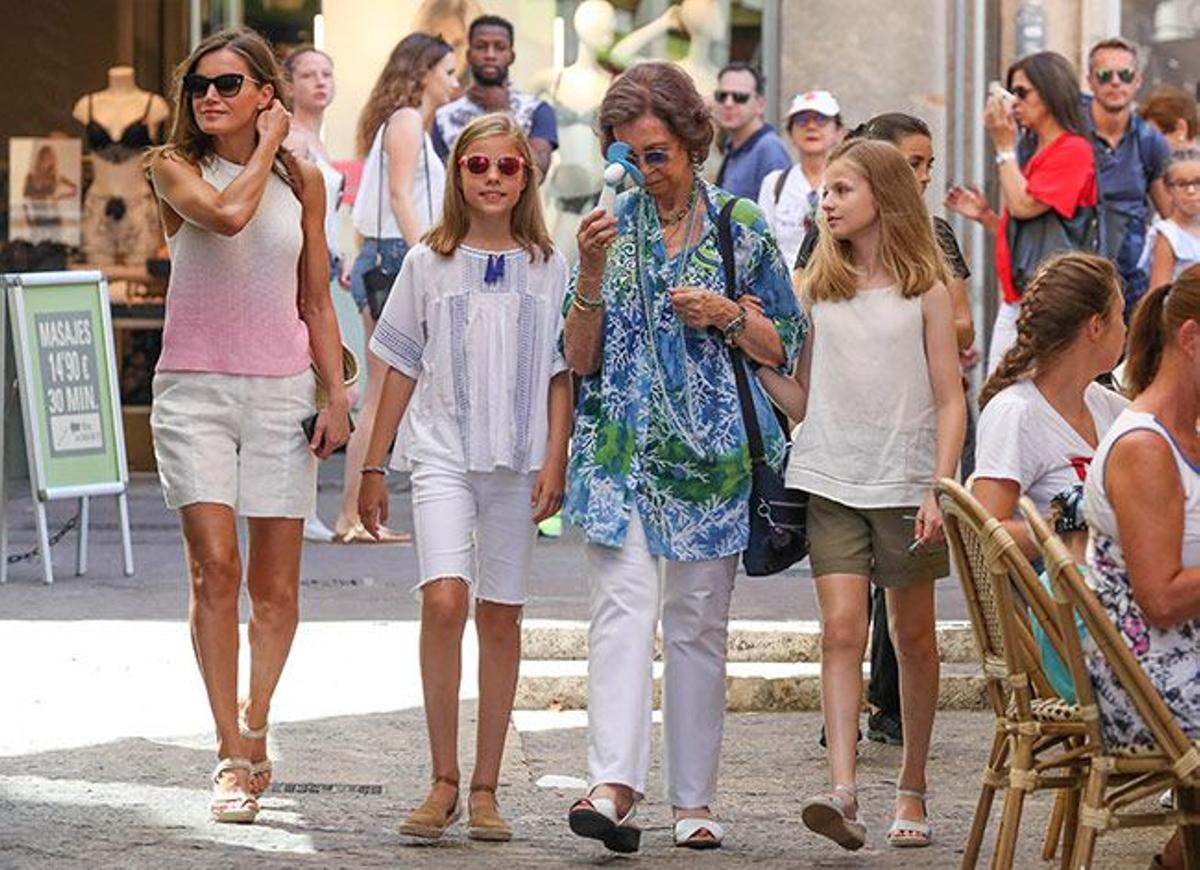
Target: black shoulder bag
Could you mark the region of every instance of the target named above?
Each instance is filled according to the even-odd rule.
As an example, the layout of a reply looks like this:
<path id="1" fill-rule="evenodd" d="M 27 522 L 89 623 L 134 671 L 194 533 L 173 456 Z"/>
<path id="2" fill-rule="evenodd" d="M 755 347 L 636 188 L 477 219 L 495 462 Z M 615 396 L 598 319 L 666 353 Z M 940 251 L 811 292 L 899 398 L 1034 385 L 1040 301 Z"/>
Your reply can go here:
<path id="1" fill-rule="evenodd" d="M 781 572 L 807 555 L 806 517 L 807 493 L 786 488 L 781 476 L 766 460 L 761 430 L 749 384 L 745 357 L 739 348 L 731 345 L 729 350 L 748 442 L 752 475 L 749 511 L 749 541 L 743 556 L 743 565 L 748 576 L 763 576 Z M 732 231 L 732 212 L 738 200 L 733 197 L 721 210 L 718 223 L 718 238 L 725 275 L 727 296 L 736 301 L 737 290 Z"/>
<path id="2" fill-rule="evenodd" d="M 377 247 L 375 265 L 362 276 L 367 298 L 368 307 L 374 321 L 378 322 L 399 270 L 389 270 L 383 265 L 382 238 L 381 234 L 376 240 Z M 377 199 L 377 215 L 376 232 L 382 234 L 382 208 L 385 188 L 389 182 L 385 176 L 383 163 L 384 141 L 387 123 L 385 121 L 380 139 L 379 164 L 379 189 Z M 421 147 L 424 164 L 427 205 L 431 221 L 433 217 L 431 187 L 427 148 L 422 135 Z"/>

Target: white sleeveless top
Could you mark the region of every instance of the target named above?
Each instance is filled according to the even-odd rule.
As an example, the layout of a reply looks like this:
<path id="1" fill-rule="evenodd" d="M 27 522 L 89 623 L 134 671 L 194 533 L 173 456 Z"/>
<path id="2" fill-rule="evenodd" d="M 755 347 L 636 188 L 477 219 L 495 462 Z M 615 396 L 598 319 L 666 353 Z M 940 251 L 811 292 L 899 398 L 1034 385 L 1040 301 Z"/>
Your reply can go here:
<path id="1" fill-rule="evenodd" d="M 385 125 L 376 133 L 370 150 L 364 161 L 362 174 L 352 213 L 353 225 L 366 238 L 403 238 L 390 205 L 387 184 L 390 162 L 388 155 L 382 144 Z M 430 135 L 426 132 L 423 136 L 423 149 L 417 158 L 411 191 L 412 203 L 422 234 L 440 219 L 446 175 L 444 165 L 434 149 Z M 382 172 L 380 155 L 382 149 Z"/>
<path id="2" fill-rule="evenodd" d="M 1115 545 L 1109 555 L 1116 556 L 1122 569 L 1125 563 L 1120 551 L 1116 516 L 1105 489 L 1106 467 L 1109 454 L 1117 441 L 1127 433 L 1137 430 L 1149 430 L 1156 433 L 1171 445 L 1185 498 L 1185 521 L 1181 555 L 1183 566 L 1200 565 L 1200 467 L 1193 466 L 1179 448 L 1170 434 L 1152 414 L 1127 409 L 1119 416 L 1098 446 L 1085 487 L 1084 508 L 1090 531 L 1111 538 Z"/>
<path id="3" fill-rule="evenodd" d="M 344 185 L 344 176 L 324 157 L 313 150 L 312 155 L 313 161 L 322 174 L 326 198 L 325 227 L 326 242 L 330 252 L 336 254 L 338 250 L 337 243 L 337 213 Z"/>
<path id="4" fill-rule="evenodd" d="M 289 186 L 272 172 L 253 218 L 232 237 L 209 231 L 185 220 L 168 241 L 172 264 L 165 307 L 165 319 L 158 371 L 191 371 L 257 376 L 291 376 L 305 371 L 310 363 L 308 329 L 299 316 L 297 269 L 302 248 L 301 204 Z M 201 163 L 202 177 L 218 191 L 225 189 L 245 168 L 214 155 Z"/>
<path id="5" fill-rule="evenodd" d="M 1177 279 L 1182 271 L 1200 261 L 1200 239 L 1169 218 L 1161 218 L 1155 221 L 1148 232 L 1138 267 L 1144 271 L 1150 271 L 1153 259 L 1153 254 L 1159 234 L 1166 238 L 1174 254 L 1175 260 L 1172 278 Z"/>
<path id="6" fill-rule="evenodd" d="M 1190 619 L 1164 629 L 1151 625 L 1133 594 L 1132 583 L 1119 538 L 1115 513 L 1105 488 L 1107 459 L 1114 445 L 1128 432 L 1145 429 L 1156 433 L 1171 445 L 1184 495 L 1184 526 L 1180 556 L 1183 567 L 1200 566 L 1200 468 L 1191 464 L 1162 424 L 1151 414 L 1126 409 L 1099 444 L 1085 487 L 1084 508 L 1089 527 L 1087 579 L 1118 633 L 1187 735 L 1194 740 L 1200 739 L 1200 666 L 1196 653 L 1200 646 L 1200 619 Z M 1085 648 L 1085 660 L 1097 698 L 1103 734 L 1108 743 L 1149 747 L 1154 740 L 1106 658 L 1090 637 Z"/>
<path id="7" fill-rule="evenodd" d="M 935 480 L 936 411 L 924 348 L 924 326 L 921 297 L 903 298 L 896 287 L 859 290 L 851 300 L 817 302 L 811 309 L 813 356 L 806 416 L 795 436 L 786 474 L 786 484 L 856 508 L 919 506 Z"/>

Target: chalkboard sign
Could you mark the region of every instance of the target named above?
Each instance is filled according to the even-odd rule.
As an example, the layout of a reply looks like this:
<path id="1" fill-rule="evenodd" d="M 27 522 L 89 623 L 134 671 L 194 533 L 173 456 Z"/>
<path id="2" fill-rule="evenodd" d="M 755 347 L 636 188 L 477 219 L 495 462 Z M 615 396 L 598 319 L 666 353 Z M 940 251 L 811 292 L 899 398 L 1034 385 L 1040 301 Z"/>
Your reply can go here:
<path id="1" fill-rule="evenodd" d="M 57 272 L 5 276 L 32 480 L 39 500 L 88 495 L 116 494 L 124 491 L 128 480 L 118 395 L 107 284 L 99 272 Z"/>

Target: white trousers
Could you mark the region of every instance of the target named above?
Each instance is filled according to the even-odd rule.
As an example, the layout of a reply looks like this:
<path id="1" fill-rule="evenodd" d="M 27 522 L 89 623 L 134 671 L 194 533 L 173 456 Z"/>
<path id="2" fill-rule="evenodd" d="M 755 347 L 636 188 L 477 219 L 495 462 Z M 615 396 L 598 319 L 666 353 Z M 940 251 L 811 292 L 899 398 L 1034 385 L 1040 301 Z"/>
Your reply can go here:
<path id="1" fill-rule="evenodd" d="M 591 586 L 589 640 L 589 771 L 591 784 L 614 783 L 630 786 L 638 795 L 644 794 L 650 759 L 653 675 L 652 666 L 656 626 L 659 620 L 661 576 L 661 616 L 664 645 L 663 709 L 668 797 L 674 807 L 693 808 L 709 805 L 714 798 L 723 730 L 727 626 L 737 555 L 697 563 L 658 559 L 650 554 L 641 522 L 634 509 L 623 548 L 617 549 L 592 544 L 587 547 L 588 574 Z"/>
<path id="2" fill-rule="evenodd" d="M 994 372 L 1007 351 L 1015 345 L 1017 340 L 1017 322 L 1020 310 L 1020 303 L 1013 303 L 1001 302 L 994 323 L 988 353 L 986 376 L 990 376 Z"/>

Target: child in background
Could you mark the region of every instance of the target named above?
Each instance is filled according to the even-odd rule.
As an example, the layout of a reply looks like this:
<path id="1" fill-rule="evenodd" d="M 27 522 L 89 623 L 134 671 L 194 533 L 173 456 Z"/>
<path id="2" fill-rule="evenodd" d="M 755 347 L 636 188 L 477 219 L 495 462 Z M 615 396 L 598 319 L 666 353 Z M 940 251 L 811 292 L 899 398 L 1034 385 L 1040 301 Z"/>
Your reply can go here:
<path id="1" fill-rule="evenodd" d="M 472 596 L 479 642 L 479 701 L 475 767 L 470 789 L 468 837 L 480 840 L 510 840 L 511 828 L 498 812 L 495 793 L 518 674 L 521 617 L 538 522 L 558 512 L 563 495 L 571 419 L 570 381 L 558 345 L 567 275 L 565 262 L 547 233 L 538 196 L 535 166 L 526 137 L 507 115 L 489 114 L 472 121 L 457 138 L 451 157 L 441 222 L 407 256 L 371 340 L 370 349 L 388 365 L 363 471 L 358 508 L 365 527 L 373 535 L 388 516 L 383 460 L 403 418 L 400 438 L 412 466 L 412 501 L 422 600 L 420 659 L 434 779 L 427 800 L 400 826 L 402 835 L 439 839 L 459 817 L 458 710 L 462 637 Z"/>
<path id="2" fill-rule="evenodd" d="M 1173 154 L 1165 170 L 1164 179 L 1173 207 L 1170 215 L 1156 220 L 1148 233 L 1140 264 L 1141 268 L 1149 272 L 1149 284 L 1151 288 L 1172 282 L 1184 269 L 1200 261 L 1200 149 L 1186 148 Z"/>

